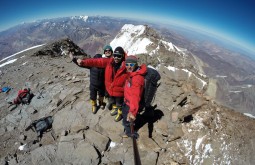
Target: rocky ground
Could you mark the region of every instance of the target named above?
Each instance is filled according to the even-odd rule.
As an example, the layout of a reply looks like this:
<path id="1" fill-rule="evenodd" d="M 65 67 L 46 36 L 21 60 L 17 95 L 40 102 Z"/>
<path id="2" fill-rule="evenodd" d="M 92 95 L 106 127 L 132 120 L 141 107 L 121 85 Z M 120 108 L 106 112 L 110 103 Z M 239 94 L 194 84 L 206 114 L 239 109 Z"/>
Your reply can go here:
<path id="1" fill-rule="evenodd" d="M 121 122 L 115 122 L 109 110 L 99 110 L 96 115 L 91 112 L 89 98 L 89 70 L 75 65 L 63 54 L 57 52 L 55 56 L 43 55 L 42 50 L 46 52 L 45 48 L 39 48 L 17 55 L 18 60 L 1 68 L 1 86 L 9 86 L 13 89 L 7 93 L 0 93 L 1 102 L 0 107 L 1 111 L 0 116 L 0 160 L 1 164 L 106 164 L 110 165 L 117 164 L 134 165 L 132 138 L 123 138 L 119 135 L 124 131 Z M 191 76 L 184 71 L 171 72 L 162 65 L 158 68 L 162 78 L 154 103 L 153 117 L 150 113 L 141 113 L 138 126 L 140 136 L 137 141 L 142 164 L 151 165 L 200 164 L 254 164 L 255 160 L 253 156 L 255 149 L 255 120 L 242 114 L 218 105 L 214 100 L 204 94 L 206 88 L 196 76 Z M 47 116 L 53 116 L 52 128 L 46 131 L 38 143 L 37 135 L 32 129 L 24 130 L 34 121 Z M 35 95 L 29 105 L 10 106 L 7 102 L 16 97 L 18 90 L 28 86 Z M 53 49 L 48 44 L 48 49 Z"/>

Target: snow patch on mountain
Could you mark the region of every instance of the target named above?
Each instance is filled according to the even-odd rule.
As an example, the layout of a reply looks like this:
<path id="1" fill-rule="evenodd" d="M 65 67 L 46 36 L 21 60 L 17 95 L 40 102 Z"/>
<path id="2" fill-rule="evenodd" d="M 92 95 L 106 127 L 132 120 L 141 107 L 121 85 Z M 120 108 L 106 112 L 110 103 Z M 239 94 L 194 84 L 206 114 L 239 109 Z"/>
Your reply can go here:
<path id="1" fill-rule="evenodd" d="M 159 51 L 163 48 L 169 51 L 173 51 L 181 53 L 181 49 L 180 49 L 176 46 L 170 42 L 168 42 L 153 36 L 154 35 L 147 34 L 150 32 L 147 32 L 149 28 L 147 26 L 143 25 L 137 25 L 137 26 L 130 24 L 125 24 L 120 31 L 120 32 L 113 40 L 110 44 L 113 48 L 115 48 L 121 45 L 127 52 L 129 54 L 134 54 L 132 55 L 141 54 L 148 54 L 152 56 L 153 55 L 158 54 Z"/>
<path id="2" fill-rule="evenodd" d="M 241 93 L 243 91 L 228 91 L 231 93 Z"/>
<path id="3" fill-rule="evenodd" d="M 9 64 L 13 63 L 18 59 L 14 59 L 10 60 L 0 65 L 0 67 L 2 67 Z"/>
<path id="4" fill-rule="evenodd" d="M 165 45 L 166 49 L 167 47 L 169 51 L 173 51 L 174 50 L 178 52 L 181 52 L 181 50 L 176 46 L 170 42 L 170 43 L 162 40 L 160 41 Z"/>
<path id="5" fill-rule="evenodd" d="M 134 54 L 148 53 L 147 49 L 146 49 L 148 45 L 152 44 L 154 42 L 151 42 L 148 38 L 144 38 L 140 36 L 145 32 L 145 26 L 141 25 L 136 26 L 129 24 L 127 24 L 123 26 L 120 32 L 110 44 L 113 48 L 115 48 L 121 45 L 127 52 L 129 54 L 131 54 L 136 55 Z"/>
<path id="6" fill-rule="evenodd" d="M 178 68 L 170 66 L 166 67 L 171 71 L 175 72 L 176 70 L 180 70 Z"/>
<path id="7" fill-rule="evenodd" d="M 46 44 L 41 44 L 43 45 L 37 45 L 26 49 L 16 53 L 5 58 L 0 61 L 1 62 L 2 62 L 6 60 L 19 54 L 32 49 L 43 46 L 44 45 Z"/>
<path id="8" fill-rule="evenodd" d="M 201 81 L 202 85 L 202 88 L 207 85 L 207 82 L 196 76 L 196 74 L 195 74 L 190 71 L 186 69 L 179 69 L 175 67 L 169 65 L 169 66 L 166 67 L 167 69 L 173 72 L 180 71 L 180 70 L 186 72 L 188 74 L 188 78 L 191 78 L 189 77 L 193 76 L 200 81 Z"/>
<path id="9" fill-rule="evenodd" d="M 84 16 L 80 15 L 82 16 L 74 16 L 70 18 L 73 19 L 80 19 L 84 21 L 85 23 L 87 21 L 88 17 L 89 16 Z"/>
<path id="10" fill-rule="evenodd" d="M 249 84 L 247 85 L 246 85 L 240 88 L 251 88 L 253 86 Z"/>
<path id="11" fill-rule="evenodd" d="M 253 116 L 253 115 L 248 113 L 244 113 L 244 115 L 252 118 L 255 118 L 255 116 Z"/>
<path id="12" fill-rule="evenodd" d="M 133 34 L 136 34 L 138 36 L 142 35 L 145 31 L 145 26 L 144 25 L 140 25 L 136 26 L 131 24 L 126 24 L 122 27 L 121 31 Z"/>
<path id="13" fill-rule="evenodd" d="M 226 78 L 228 76 L 220 75 L 216 75 L 217 78 Z"/>

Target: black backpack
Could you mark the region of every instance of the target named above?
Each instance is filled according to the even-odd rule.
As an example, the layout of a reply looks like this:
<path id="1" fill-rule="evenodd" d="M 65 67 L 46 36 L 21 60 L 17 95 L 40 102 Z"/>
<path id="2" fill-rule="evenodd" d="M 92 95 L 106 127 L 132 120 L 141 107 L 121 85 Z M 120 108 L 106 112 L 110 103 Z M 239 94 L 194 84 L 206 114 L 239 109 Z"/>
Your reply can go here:
<path id="1" fill-rule="evenodd" d="M 145 76 L 145 81 L 144 90 L 140 103 L 140 109 L 147 108 L 151 107 L 151 104 L 153 100 L 155 97 L 156 92 L 158 87 L 159 87 L 160 83 L 157 82 L 161 79 L 161 77 L 158 71 L 152 68 L 148 67 L 147 68 L 147 72 Z"/>
<path id="2" fill-rule="evenodd" d="M 36 132 L 38 137 L 41 138 L 43 133 L 52 128 L 53 118 L 52 116 L 47 116 L 49 117 L 44 117 L 38 120 L 33 121 L 25 130 L 26 131 L 27 131 L 32 128 L 32 130 Z"/>

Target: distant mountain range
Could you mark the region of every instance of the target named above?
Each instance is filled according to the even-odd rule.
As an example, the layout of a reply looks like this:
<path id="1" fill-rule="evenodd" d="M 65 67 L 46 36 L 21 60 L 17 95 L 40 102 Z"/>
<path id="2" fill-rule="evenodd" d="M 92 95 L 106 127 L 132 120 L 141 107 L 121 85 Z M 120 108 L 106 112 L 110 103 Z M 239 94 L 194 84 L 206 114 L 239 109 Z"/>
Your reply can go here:
<path id="1" fill-rule="evenodd" d="M 129 53 L 136 54 L 146 54 L 146 52 L 136 52 L 139 43 L 146 40 L 153 43 L 145 46 L 147 54 L 160 56 L 164 63 L 181 68 L 184 61 L 189 64 L 190 70 L 198 72 L 205 75 L 210 78 L 208 90 L 209 95 L 215 97 L 217 101 L 238 111 L 245 112 L 249 112 L 255 114 L 253 110 L 255 106 L 254 96 L 255 74 L 255 61 L 244 55 L 231 50 L 225 47 L 211 38 L 200 34 L 186 35 L 191 32 L 179 30 L 171 26 L 153 24 L 146 22 L 124 19 L 108 17 L 96 17 L 77 16 L 75 17 L 68 17 L 42 20 L 31 23 L 22 24 L 7 30 L 0 33 L 0 59 L 15 53 L 26 48 L 50 42 L 64 38 L 69 38 L 89 55 L 93 55 L 97 53 L 102 53 L 102 47 L 110 42 L 115 46 L 123 46 Z M 128 43 L 124 43 L 117 39 L 124 35 L 128 28 L 123 28 L 124 24 L 141 25 L 147 25 L 141 35 L 132 38 L 132 48 Z M 177 56 L 181 53 L 188 57 L 174 61 L 172 57 Z M 117 36 L 122 27 L 123 31 Z M 171 47 L 172 51 L 168 51 Z"/>
<path id="2" fill-rule="evenodd" d="M 69 38 L 79 45 L 83 49 L 89 54 L 93 54 L 97 53 L 102 50 L 101 48 L 112 40 L 123 25 L 127 23 L 135 23 L 134 21 L 130 21 L 125 19 L 119 19 L 107 17 L 88 17 L 78 16 L 76 17 L 68 17 L 52 19 L 47 19 L 30 23 L 26 23 L 12 28 L 7 30 L 0 33 L 0 58 L 3 58 L 19 51 L 33 46 L 42 44 L 63 38 Z"/>

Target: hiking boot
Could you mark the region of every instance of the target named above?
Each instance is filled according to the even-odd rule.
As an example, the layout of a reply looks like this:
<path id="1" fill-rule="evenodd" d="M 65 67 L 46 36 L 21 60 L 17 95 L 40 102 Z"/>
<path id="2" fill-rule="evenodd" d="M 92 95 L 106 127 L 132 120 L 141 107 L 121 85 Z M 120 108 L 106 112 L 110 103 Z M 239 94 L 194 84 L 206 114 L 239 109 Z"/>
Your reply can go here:
<path id="1" fill-rule="evenodd" d="M 118 109 L 116 105 L 114 104 L 113 103 L 112 108 L 111 113 L 110 111 L 111 116 L 114 116 L 118 114 Z"/>
<path id="2" fill-rule="evenodd" d="M 120 121 L 123 117 L 122 116 L 122 109 L 119 107 L 117 111 L 117 115 L 114 120 L 116 122 Z"/>
<path id="3" fill-rule="evenodd" d="M 97 105 L 96 100 L 91 100 L 92 109 L 92 113 L 95 114 L 96 114 L 97 110 Z"/>
<path id="4" fill-rule="evenodd" d="M 104 97 L 99 97 L 99 105 L 101 109 L 105 109 L 106 103 L 104 101 Z"/>

